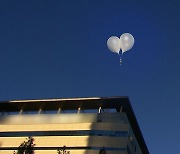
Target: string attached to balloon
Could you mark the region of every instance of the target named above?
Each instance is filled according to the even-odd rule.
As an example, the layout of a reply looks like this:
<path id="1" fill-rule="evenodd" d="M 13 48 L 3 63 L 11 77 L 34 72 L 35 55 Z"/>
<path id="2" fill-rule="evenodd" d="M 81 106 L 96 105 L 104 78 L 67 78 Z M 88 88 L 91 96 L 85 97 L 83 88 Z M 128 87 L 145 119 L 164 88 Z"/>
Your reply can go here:
<path id="1" fill-rule="evenodd" d="M 119 59 L 120 65 L 122 65 L 122 56 L 123 54 L 122 53 L 118 53 L 120 57 L 120 61 Z"/>
<path id="2" fill-rule="evenodd" d="M 120 55 L 120 65 L 122 65 L 122 56 L 124 53 L 132 48 L 134 44 L 134 37 L 129 33 L 125 33 L 121 35 L 119 39 L 117 36 L 111 36 L 107 41 L 107 45 L 110 51 L 111 51 Z M 120 52 L 121 49 L 121 54 Z"/>
<path id="3" fill-rule="evenodd" d="M 122 65 L 122 58 L 120 56 L 120 65 Z"/>
<path id="4" fill-rule="evenodd" d="M 122 59 L 120 57 L 120 65 L 122 65 Z"/>

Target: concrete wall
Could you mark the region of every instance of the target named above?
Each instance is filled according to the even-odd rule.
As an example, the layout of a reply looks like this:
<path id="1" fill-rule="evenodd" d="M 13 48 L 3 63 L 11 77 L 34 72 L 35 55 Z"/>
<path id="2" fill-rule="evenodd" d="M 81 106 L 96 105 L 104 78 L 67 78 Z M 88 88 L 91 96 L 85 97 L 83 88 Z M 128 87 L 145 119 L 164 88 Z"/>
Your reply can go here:
<path id="1" fill-rule="evenodd" d="M 126 119 L 125 113 L 117 113 L 93 114 L 87 114 L 89 113 L 81 114 L 83 113 L 79 114 L 75 113 L 76 114 L 35 114 L 27 115 L 29 114 L 13 115 L 1 115 L 0 118 L 0 123 L 1 125 L 6 124 L 19 124 L 17 125 L 24 124 L 42 124 L 49 123 L 47 124 L 62 123 L 91 123 L 99 121 L 104 122 L 114 123 L 118 123 L 127 124 L 128 122 L 127 117 Z"/>
<path id="2" fill-rule="evenodd" d="M 0 132 L 11 132 L 34 131 L 60 131 L 89 130 L 98 130 L 121 131 L 129 131 L 129 126 L 127 118 L 124 113 L 116 113 L 94 114 L 79 114 L 38 114 L 28 115 L 24 114 L 20 115 L 2 115 L 0 118 Z M 122 148 L 126 148 L 129 142 L 128 137 L 121 137 L 99 136 L 33 136 L 35 140 L 34 142 L 36 147 L 62 147 L 66 144 L 66 147 L 78 147 L 82 146 L 89 147 L 103 147 Z M 25 142 L 26 137 L 0 137 L 0 147 L 18 147 L 24 140 Z M 70 150 L 72 154 L 98 154 L 99 150 Z M 38 150 L 34 153 L 39 154 L 47 153 L 49 154 L 58 152 L 56 150 L 52 150 L 40 151 Z M 127 152 L 116 151 L 112 151 L 108 150 L 106 154 L 124 154 Z M 6 151 L 1 149 L 0 154 L 6 154 L 10 153 L 12 154 L 13 150 Z"/>

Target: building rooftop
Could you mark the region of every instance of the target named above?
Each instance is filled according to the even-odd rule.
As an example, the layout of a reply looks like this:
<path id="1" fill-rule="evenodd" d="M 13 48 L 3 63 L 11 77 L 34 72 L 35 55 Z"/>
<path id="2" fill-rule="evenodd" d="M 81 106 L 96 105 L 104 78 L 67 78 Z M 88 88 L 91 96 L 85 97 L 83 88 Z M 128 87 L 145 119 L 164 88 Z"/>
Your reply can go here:
<path id="1" fill-rule="evenodd" d="M 0 104 L 0 112 L 17 112 L 21 110 L 26 111 L 37 111 L 40 109 L 46 111 L 50 111 L 57 110 L 61 107 L 61 110 L 76 110 L 81 107 L 81 110 L 98 109 L 101 107 L 101 109 L 116 109 L 117 112 L 125 112 L 127 116 L 130 123 L 131 127 L 133 130 L 137 140 L 141 149 L 144 154 L 149 154 L 149 152 L 146 145 L 142 134 L 137 121 L 133 110 L 128 97 L 124 96 L 126 97 L 101 97 L 81 98 L 76 98 L 56 99 L 51 99 L 31 100 L 21 100 L 5 101 L 1 101 Z"/>

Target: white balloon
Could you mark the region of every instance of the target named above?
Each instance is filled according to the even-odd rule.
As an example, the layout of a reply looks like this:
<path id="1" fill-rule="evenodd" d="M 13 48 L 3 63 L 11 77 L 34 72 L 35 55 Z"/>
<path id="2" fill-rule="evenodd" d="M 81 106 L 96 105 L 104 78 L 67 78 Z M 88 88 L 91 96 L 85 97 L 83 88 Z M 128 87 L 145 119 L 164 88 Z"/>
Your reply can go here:
<path id="1" fill-rule="evenodd" d="M 125 33 L 121 35 L 120 38 L 120 45 L 122 50 L 122 54 L 127 51 L 131 49 L 133 47 L 134 43 L 134 38 L 131 34 L 127 33 Z"/>
<path id="2" fill-rule="evenodd" d="M 111 36 L 107 41 L 107 45 L 110 51 L 114 52 L 119 54 L 120 48 L 120 39 L 119 38 L 115 36 Z"/>

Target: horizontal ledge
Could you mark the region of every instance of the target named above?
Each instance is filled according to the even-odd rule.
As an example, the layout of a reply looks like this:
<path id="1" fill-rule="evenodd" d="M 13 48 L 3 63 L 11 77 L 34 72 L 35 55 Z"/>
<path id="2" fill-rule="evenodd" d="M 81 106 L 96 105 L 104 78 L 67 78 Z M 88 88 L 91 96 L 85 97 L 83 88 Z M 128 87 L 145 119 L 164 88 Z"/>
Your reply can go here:
<path id="1" fill-rule="evenodd" d="M 81 149 L 86 150 L 100 150 L 104 148 L 102 147 L 33 147 L 30 149 L 37 150 L 63 150 L 61 149 L 70 150 L 83 150 Z M 118 148 L 104 147 L 105 150 L 118 151 L 124 151 L 127 149 L 125 148 Z M 0 147 L 0 150 L 19 150 L 19 147 Z M 27 150 L 27 148 L 20 148 L 23 150 Z"/>

